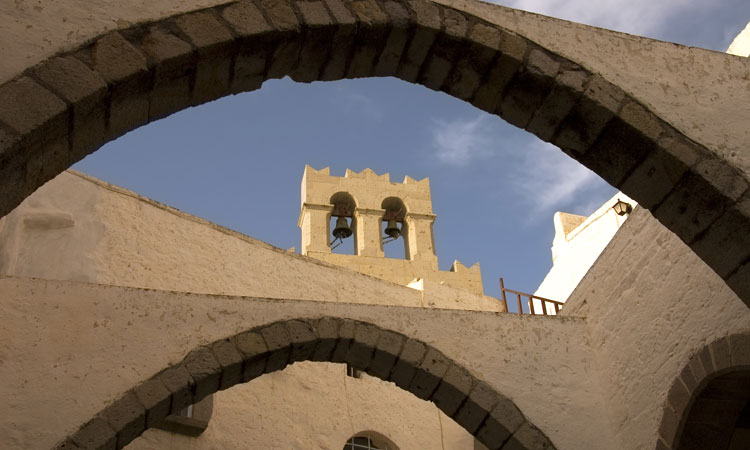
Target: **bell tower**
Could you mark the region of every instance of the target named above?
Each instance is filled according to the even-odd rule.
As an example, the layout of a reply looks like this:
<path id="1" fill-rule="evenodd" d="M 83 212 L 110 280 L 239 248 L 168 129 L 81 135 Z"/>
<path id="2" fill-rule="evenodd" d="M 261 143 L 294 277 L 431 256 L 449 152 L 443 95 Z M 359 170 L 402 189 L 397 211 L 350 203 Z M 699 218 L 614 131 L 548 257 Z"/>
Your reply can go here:
<path id="1" fill-rule="evenodd" d="M 358 173 L 348 169 L 343 177 L 331 176 L 329 167 L 317 170 L 306 164 L 301 185 L 301 210 L 298 224 L 301 230 L 301 254 L 401 284 L 409 284 L 416 278 L 429 278 L 482 294 L 479 264 L 467 268 L 456 261 L 450 272 L 439 271 L 434 239 L 433 226 L 436 217 L 432 210 L 429 179 L 416 180 L 406 175 L 402 183 L 392 182 L 388 173 L 380 175 L 368 168 Z M 383 245 L 403 245 L 405 259 L 385 258 Z M 354 238 L 354 254 L 340 254 L 331 252 L 342 240 Z"/>

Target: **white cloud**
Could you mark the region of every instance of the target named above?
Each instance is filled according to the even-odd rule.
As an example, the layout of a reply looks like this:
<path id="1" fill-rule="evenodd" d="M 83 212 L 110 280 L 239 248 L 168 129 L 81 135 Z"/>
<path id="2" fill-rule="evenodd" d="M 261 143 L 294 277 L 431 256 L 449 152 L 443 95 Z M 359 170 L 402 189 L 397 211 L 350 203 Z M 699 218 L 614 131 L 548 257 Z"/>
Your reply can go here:
<path id="1" fill-rule="evenodd" d="M 460 119 L 449 121 L 436 120 L 432 129 L 433 143 L 435 147 L 435 156 L 443 163 L 455 166 L 465 166 L 475 159 L 488 157 L 492 152 L 490 147 L 491 141 L 486 122 L 487 116 L 483 114 L 471 119 Z"/>
<path id="2" fill-rule="evenodd" d="M 576 161 L 570 158 L 553 145 L 541 141 L 535 140 L 523 149 L 524 153 L 522 160 L 513 179 L 513 187 L 531 206 L 530 211 L 530 220 L 554 210 L 565 208 L 569 211 L 578 213 L 585 212 L 592 201 L 585 193 L 598 179 L 597 175 Z"/>
<path id="3" fill-rule="evenodd" d="M 492 2 L 515 8 L 591 25 L 639 35 L 651 35 L 662 27 L 675 15 L 675 11 L 688 10 L 698 11 L 703 8 L 711 6 L 694 0 L 630 0 L 626 2 L 619 0 L 493 0 Z"/>

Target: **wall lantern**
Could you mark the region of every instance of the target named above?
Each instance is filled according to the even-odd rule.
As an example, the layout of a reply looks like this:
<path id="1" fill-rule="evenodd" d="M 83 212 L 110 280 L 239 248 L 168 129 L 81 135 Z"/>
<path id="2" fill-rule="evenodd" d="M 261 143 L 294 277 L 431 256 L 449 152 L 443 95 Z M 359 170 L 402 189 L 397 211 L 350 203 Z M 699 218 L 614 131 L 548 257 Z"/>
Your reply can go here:
<path id="1" fill-rule="evenodd" d="M 631 213 L 633 208 L 632 208 L 631 204 L 630 204 L 619 199 L 618 199 L 616 203 L 612 207 L 615 212 L 620 216 L 624 216 Z"/>

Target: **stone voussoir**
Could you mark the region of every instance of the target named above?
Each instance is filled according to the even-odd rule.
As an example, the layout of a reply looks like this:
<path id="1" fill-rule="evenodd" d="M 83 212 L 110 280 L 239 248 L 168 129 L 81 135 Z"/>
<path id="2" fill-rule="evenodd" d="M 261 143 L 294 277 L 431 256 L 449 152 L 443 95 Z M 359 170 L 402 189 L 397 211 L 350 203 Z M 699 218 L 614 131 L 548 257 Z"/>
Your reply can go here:
<path id="1" fill-rule="evenodd" d="M 203 346 L 191 351 L 185 358 L 184 365 L 187 370 L 195 382 L 195 400 L 199 401 L 205 397 L 219 390 L 219 385 L 222 369 L 210 347 Z"/>
<path id="2" fill-rule="evenodd" d="M 510 438 L 507 443 L 503 446 L 503 450 L 524 450 L 528 449 L 543 450 L 554 450 L 554 446 L 543 432 L 528 422 L 525 422 Z"/>
<path id="3" fill-rule="evenodd" d="M 448 368 L 450 364 L 448 358 L 437 350 L 429 346 L 423 360 L 417 368 L 417 371 L 408 390 L 419 398 L 425 399 L 429 399 L 437 387 Z"/>
<path id="4" fill-rule="evenodd" d="M 618 87 L 598 75 L 594 75 L 590 79 L 582 96 L 563 121 L 552 142 L 563 150 L 570 154 L 581 154 L 586 152 L 597 139 L 608 122 L 615 116 L 626 99 L 626 94 Z"/>
<path id="5" fill-rule="evenodd" d="M 216 360 L 221 367 L 221 372 L 219 388 L 226 389 L 242 382 L 242 369 L 244 361 L 243 355 L 237 348 L 235 341 L 231 339 L 223 339 L 212 344 L 211 347 Z"/>
<path id="6" fill-rule="evenodd" d="M 319 80 L 321 72 L 327 64 L 328 56 L 331 50 L 331 42 L 337 30 L 333 25 L 335 23 L 322 0 L 315 1 L 293 0 L 292 4 L 298 11 L 304 31 L 303 41 L 299 55 L 299 61 L 295 69 L 290 75 L 297 82 L 310 82 Z"/>
<path id="7" fill-rule="evenodd" d="M 116 450 L 117 440 L 116 432 L 102 418 L 96 417 L 83 426 L 71 436 L 72 441 L 81 448 L 101 450 Z"/>
<path id="8" fill-rule="evenodd" d="M 354 333 L 354 337 L 346 357 L 346 362 L 352 366 L 361 370 L 365 370 L 369 366 L 373 356 L 375 348 L 380 337 L 380 330 L 376 326 L 365 323 L 357 323 Z"/>
<path id="9" fill-rule="evenodd" d="M 525 129 L 545 141 L 550 141 L 553 137 L 563 120 L 570 112 L 582 95 L 591 75 L 589 72 L 577 65 L 569 63 L 563 63 L 549 93 L 534 114 Z"/>
<path id="10" fill-rule="evenodd" d="M 440 10 L 435 4 L 426 2 L 422 0 L 409 0 L 404 3 L 410 10 L 413 23 L 414 23 L 412 35 L 407 45 L 396 73 L 397 77 L 406 81 L 413 82 L 416 80 L 424 63 L 429 51 L 442 27 L 442 23 L 440 15 Z"/>
<path id="11" fill-rule="evenodd" d="M 526 39 L 514 33 L 498 30 L 501 38 L 499 46 L 499 53 L 483 82 L 470 101 L 473 105 L 487 112 L 494 114 L 500 106 L 503 93 L 517 71 L 522 66 L 530 45 Z"/>
<path id="12" fill-rule="evenodd" d="M 746 332 L 733 334 L 729 336 L 730 351 L 732 366 L 739 367 L 750 367 L 750 329 Z"/>
<path id="13" fill-rule="evenodd" d="M 461 406 L 453 418 L 456 422 L 469 432 L 473 434 L 477 431 L 489 413 L 498 404 L 500 399 L 496 393 L 485 383 L 480 381 L 476 381 L 468 397 Z"/>
<path id="14" fill-rule="evenodd" d="M 124 447 L 129 443 L 140 435 L 146 428 L 146 411 L 133 391 L 127 393 L 122 397 L 106 408 L 100 414 L 101 418 L 107 422 L 111 428 L 117 432 L 117 442 L 116 446 L 119 450 Z"/>
<path id="15" fill-rule="evenodd" d="M 263 337 L 270 353 L 264 372 L 269 373 L 284 369 L 289 363 L 289 359 L 291 351 L 291 339 L 289 331 L 284 322 L 277 322 L 260 329 L 260 333 Z"/>
<path id="16" fill-rule="evenodd" d="M 541 106 L 553 86 L 561 65 L 560 61 L 550 53 L 538 47 L 531 47 L 526 62 L 516 73 L 506 89 L 498 111 L 495 111 L 506 121 L 521 128 L 525 128 L 534 114 Z"/>
<path id="17" fill-rule="evenodd" d="M 446 371 L 437 388 L 431 397 L 431 401 L 437 405 L 444 413 L 450 417 L 454 416 L 469 394 L 473 385 L 473 377 L 469 374 L 467 370 L 459 366 L 452 364 Z"/>
<path id="18" fill-rule="evenodd" d="M 260 333 L 254 330 L 250 330 L 233 337 L 238 350 L 244 355 L 242 382 L 247 382 L 263 374 L 264 373 L 269 353 L 265 341 Z"/>
<path id="19" fill-rule="evenodd" d="M 170 410 L 171 394 L 161 381 L 159 377 L 154 377 L 137 386 L 134 391 L 136 396 L 145 409 L 146 413 L 146 426 L 150 428 L 163 420 L 169 414 Z"/>
<path id="20" fill-rule="evenodd" d="M 311 324 L 305 321 L 297 320 L 293 320 L 286 323 L 289 330 L 292 346 L 290 361 L 304 361 L 310 359 L 318 343 L 319 339 Z"/>
<path id="21" fill-rule="evenodd" d="M 317 345 L 311 355 L 309 360 L 316 361 L 330 361 L 334 350 L 338 341 L 338 337 L 339 319 L 329 317 L 325 317 L 311 322 L 312 327 L 319 339 Z"/>
<path id="22" fill-rule="evenodd" d="M 406 339 L 402 350 L 393 368 L 389 377 L 389 381 L 392 381 L 403 389 L 407 391 L 416 373 L 416 368 L 422 361 L 427 350 L 424 344 L 418 341 L 411 339 Z"/>
<path id="23" fill-rule="evenodd" d="M 166 369 L 158 375 L 160 380 L 171 393 L 170 413 L 177 413 L 184 408 L 194 403 L 193 387 L 195 386 L 195 382 L 186 368 L 182 365 L 177 365 Z"/>
<path id="24" fill-rule="evenodd" d="M 346 78 L 359 78 L 372 76 L 377 62 L 384 46 L 379 44 L 386 41 L 391 28 L 388 15 L 376 0 L 351 0 L 347 5 L 357 20 L 358 26 L 353 50 L 346 74 Z"/>

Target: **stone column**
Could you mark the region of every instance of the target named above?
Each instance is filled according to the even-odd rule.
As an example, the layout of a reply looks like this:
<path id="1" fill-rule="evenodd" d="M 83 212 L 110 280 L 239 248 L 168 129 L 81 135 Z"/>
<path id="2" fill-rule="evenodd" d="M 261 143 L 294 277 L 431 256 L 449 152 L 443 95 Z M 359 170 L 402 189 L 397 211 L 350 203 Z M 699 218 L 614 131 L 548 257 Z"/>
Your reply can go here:
<path id="1" fill-rule="evenodd" d="M 301 254 L 306 255 L 312 252 L 321 253 L 331 253 L 329 233 L 329 220 L 333 207 L 332 205 L 324 205 L 304 203 L 302 207 L 298 225 L 302 231 Z"/>
<path id="2" fill-rule="evenodd" d="M 425 214 L 407 213 L 405 219 L 407 227 L 407 237 L 408 259 L 412 261 L 419 261 L 432 265 L 437 271 L 437 259 L 434 247 L 433 224 L 436 216 L 433 214 Z"/>
<path id="3" fill-rule="evenodd" d="M 385 212 L 383 209 L 373 209 L 357 208 L 354 214 L 356 221 L 356 227 L 355 231 L 356 235 L 356 245 L 355 254 L 359 256 L 384 257 L 382 245 L 382 241 L 381 220 Z"/>

